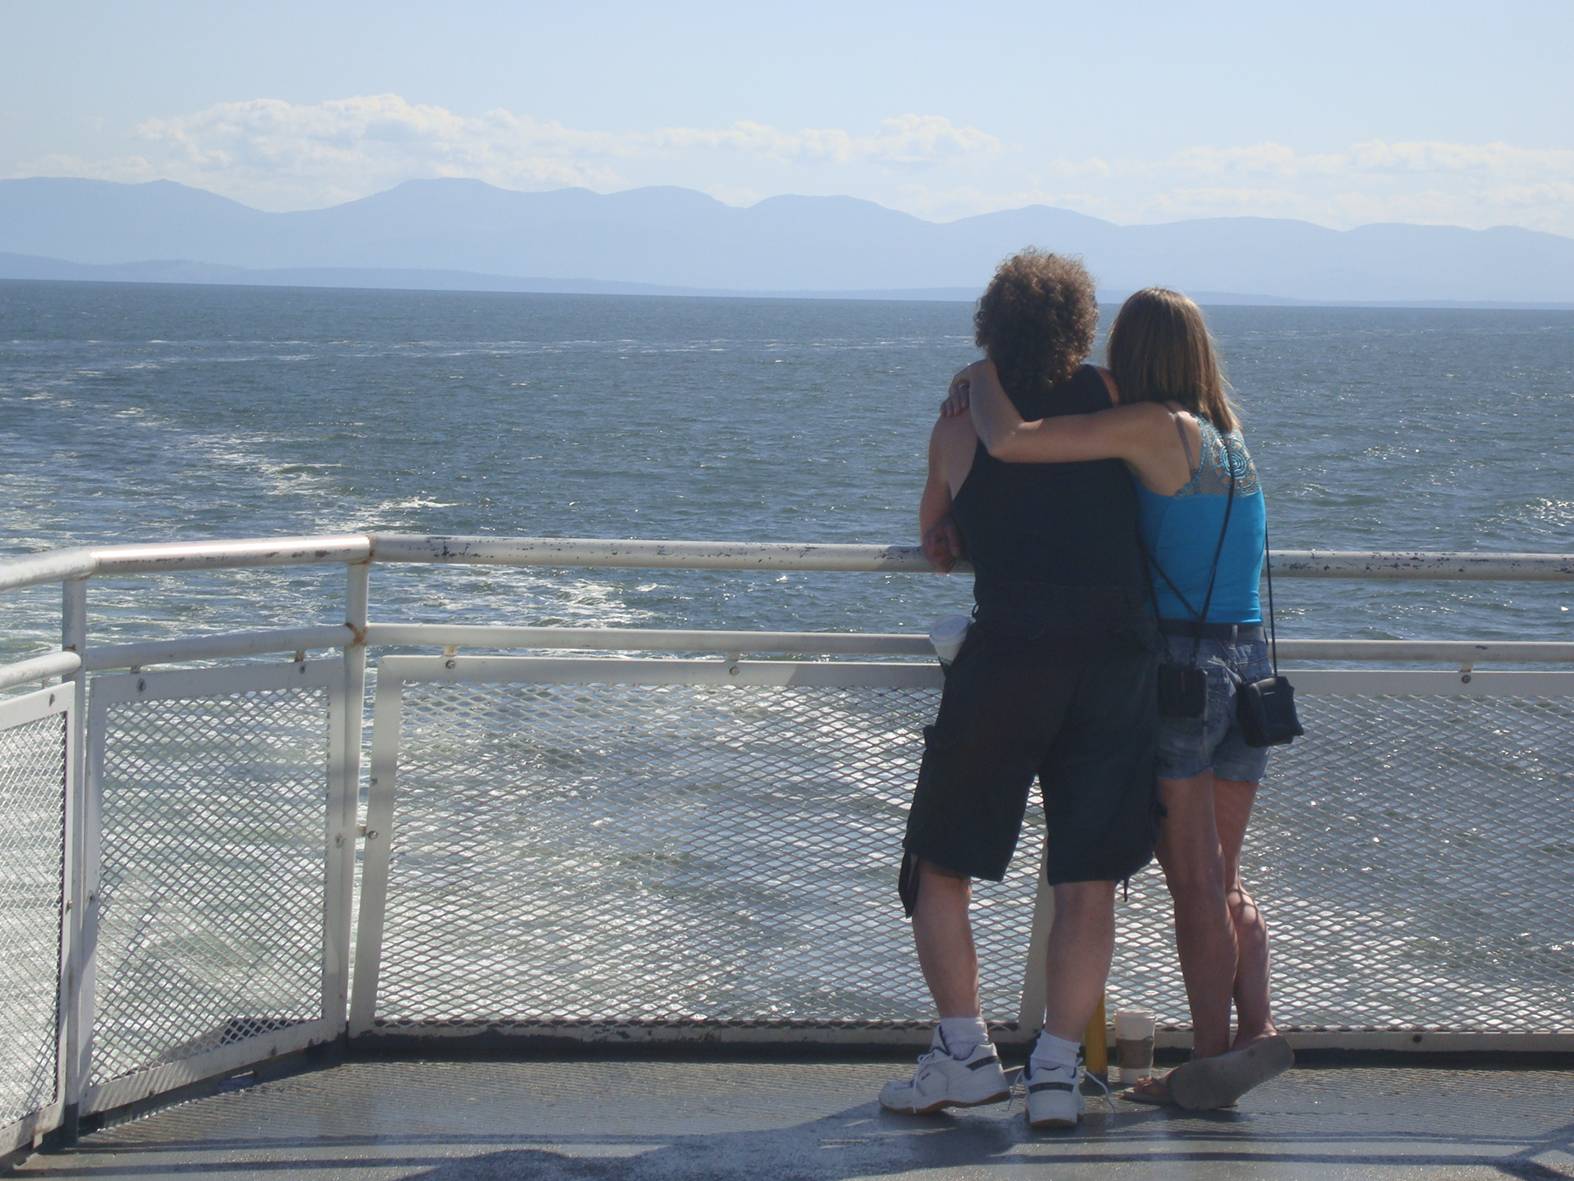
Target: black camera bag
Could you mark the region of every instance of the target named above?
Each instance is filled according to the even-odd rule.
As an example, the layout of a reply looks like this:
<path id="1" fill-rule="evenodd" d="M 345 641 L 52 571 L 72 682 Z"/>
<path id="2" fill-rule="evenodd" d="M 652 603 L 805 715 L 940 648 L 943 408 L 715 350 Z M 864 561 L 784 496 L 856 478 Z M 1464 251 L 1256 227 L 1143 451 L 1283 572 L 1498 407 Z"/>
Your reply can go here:
<path id="1" fill-rule="evenodd" d="M 1245 743 L 1253 748 L 1288 744 L 1296 737 L 1304 735 L 1294 702 L 1294 692 L 1289 680 L 1278 673 L 1271 567 L 1271 550 L 1265 528 L 1265 565 L 1268 587 L 1270 644 L 1273 666 L 1273 676 L 1252 682 L 1237 681 L 1237 718 Z"/>

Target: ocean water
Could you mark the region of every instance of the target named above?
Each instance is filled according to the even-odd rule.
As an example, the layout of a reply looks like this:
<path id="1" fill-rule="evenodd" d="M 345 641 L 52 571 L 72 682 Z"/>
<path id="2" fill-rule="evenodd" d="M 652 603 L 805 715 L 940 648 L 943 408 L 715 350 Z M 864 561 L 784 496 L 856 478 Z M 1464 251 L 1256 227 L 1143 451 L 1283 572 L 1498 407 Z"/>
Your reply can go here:
<path id="1" fill-rule="evenodd" d="M 966 305 L 0 283 L 0 548 L 12 555 L 68 545 L 351 531 L 893 543 L 912 541 L 928 430 L 950 375 L 974 356 Z M 420 952 L 404 967 L 499 962 L 500 1007 L 518 1003 L 516 982 L 545 961 L 517 957 L 546 931 L 555 957 L 571 937 L 588 979 L 628 956 L 627 916 L 646 916 L 640 946 L 678 949 L 671 964 L 640 966 L 632 1012 L 713 1013 L 755 1002 L 691 987 L 705 965 L 779 956 L 783 1014 L 921 1016 L 927 1009 L 888 887 L 925 700 L 803 704 L 794 760 L 745 793 L 755 749 L 723 740 L 766 713 L 734 692 L 651 714 L 642 695 L 615 718 L 604 693 L 591 704 L 596 735 L 507 723 L 552 709 L 550 691 L 480 691 L 431 722 L 424 779 L 419 756 L 401 771 L 403 831 L 432 837 L 398 862 L 421 889 L 488 917 L 454 927 L 451 961 Z M 1246 855 L 1279 934 L 1280 991 L 1292 1022 L 1566 1028 L 1568 706 L 1441 699 L 1391 717 L 1367 703 L 1323 699 L 1322 734 L 1277 757 Z M 1283 548 L 1569 550 L 1574 531 L 1574 313 L 1518 311 L 1210 308 L 1268 497 L 1274 541 Z M 850 630 L 919 630 L 971 600 L 965 576 L 375 568 L 374 619 Z M 1574 596 L 1560 584 L 1283 581 L 1276 588 L 1284 633 L 1298 637 L 1574 639 Z M 92 632 L 100 642 L 202 630 L 342 621 L 343 571 L 339 567 L 94 582 Z M 1142 974 L 1123 950 L 1111 993 L 1184 1019 L 1162 884 L 1151 871 L 1136 881 L 1121 926 L 1157 966 Z M 1005 886 L 979 890 L 992 952 L 991 1014 L 1013 1011 L 1037 838 L 1031 835 Z M 57 589 L 0 596 L 0 661 L 58 643 Z M 108 915 L 182 914 L 182 878 L 153 863 L 106 895 Z M 759 835 L 789 833 L 794 858 L 821 847 L 817 893 L 783 889 Z M 191 954 L 182 917 L 136 928 L 138 956 L 175 967 Z M 267 759 L 223 789 L 239 843 L 248 800 L 272 798 Z M 256 981 L 216 958 L 202 979 L 244 1013 Z M 628 775 L 562 771 L 586 755 L 577 744 L 621 750 Z M 731 840 L 748 874 L 684 876 Z M 196 908 L 188 922 L 219 922 L 234 939 L 271 938 L 262 926 Z M 310 869 L 319 835 L 308 826 L 283 844 Z M 315 905 L 294 936 L 314 956 Z M 861 959 L 832 953 L 854 923 Z M 693 932 L 735 933 L 724 955 Z M 1509 824 L 1481 812 L 1480 798 L 1511 808 Z M 703 706 L 726 717 L 713 734 L 697 721 Z M 824 789 L 814 809 L 793 792 Z M 1482 996 L 1507 1006 L 1482 1018 Z"/>
<path id="2" fill-rule="evenodd" d="M 352 531 L 895 543 L 912 541 L 928 429 L 951 372 L 974 357 L 967 304 L 524 295 L 0 282 L 0 541 L 10 554 L 78 544 Z M 1574 531 L 1574 312 L 1222 307 L 1209 310 L 1266 486 L 1274 541 L 1282 548 L 1568 550 Z M 377 618 L 913 631 L 969 603 L 966 578 L 594 571 L 376 570 L 372 594 Z M 1286 634 L 1303 637 L 1573 639 L 1567 589 L 1545 584 L 1334 583 L 1284 579 L 1276 588 Z M 94 626 L 100 639 L 156 636 L 183 628 L 284 624 L 338 616 L 339 574 L 299 571 L 186 578 L 150 603 L 143 584 L 94 586 Z M 9 597 L 0 658 L 53 642 L 57 595 L 46 589 Z"/>

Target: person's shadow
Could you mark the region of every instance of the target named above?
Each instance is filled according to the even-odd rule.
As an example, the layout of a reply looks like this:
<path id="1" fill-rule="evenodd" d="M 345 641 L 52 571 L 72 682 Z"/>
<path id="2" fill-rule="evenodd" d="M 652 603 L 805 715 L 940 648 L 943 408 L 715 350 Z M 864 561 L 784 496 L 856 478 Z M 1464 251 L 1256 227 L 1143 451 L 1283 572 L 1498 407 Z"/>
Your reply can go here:
<path id="1" fill-rule="evenodd" d="M 520 1146 L 466 1158 L 412 1175 L 425 1181 L 470 1181 L 482 1178 L 562 1178 L 571 1181 L 653 1181 L 669 1179 L 758 1177 L 759 1181 L 827 1181 L 1014 1161 L 1024 1163 L 1035 1158 L 1013 1155 L 1028 1133 L 1019 1105 L 1006 1117 L 1003 1106 L 989 1109 L 993 1114 L 944 1115 L 922 1119 L 888 1115 L 871 1102 L 785 1128 L 678 1135 L 651 1149 L 649 1136 L 604 1137 L 586 1128 L 583 1152 L 563 1137 L 551 1137 L 554 1148 Z"/>
<path id="2" fill-rule="evenodd" d="M 1203 1114 L 1118 1103 L 1112 1107 L 1090 1095 L 1087 1112 L 1077 1129 L 1039 1134 L 1027 1128 L 1020 1103 L 922 1119 L 890 1115 L 872 1101 L 783 1128 L 678 1134 L 651 1148 L 655 1136 L 631 1134 L 598 1135 L 591 1126 L 577 1136 L 520 1136 L 521 1144 L 449 1162 L 408 1176 L 426 1181 L 475 1181 L 486 1178 L 561 1178 L 573 1181 L 751 1178 L 757 1181 L 838 1181 L 892 1175 L 925 1176 L 952 1169 L 969 1174 L 985 1167 L 1057 1167 L 1056 1176 L 1101 1176 L 1109 1165 L 1147 1166 L 1155 1177 L 1196 1165 L 1295 1165 L 1347 1169 L 1354 1165 L 1426 1171 L 1486 1167 L 1517 1178 L 1562 1176 L 1534 1162 L 1542 1152 L 1569 1152 L 1574 1123 L 1526 1138 L 1458 1128 L 1430 1130 L 1359 1126 L 1338 1133 L 1333 1144 L 1326 1126 L 1287 1126 L 1271 1114 L 1229 1110 Z"/>

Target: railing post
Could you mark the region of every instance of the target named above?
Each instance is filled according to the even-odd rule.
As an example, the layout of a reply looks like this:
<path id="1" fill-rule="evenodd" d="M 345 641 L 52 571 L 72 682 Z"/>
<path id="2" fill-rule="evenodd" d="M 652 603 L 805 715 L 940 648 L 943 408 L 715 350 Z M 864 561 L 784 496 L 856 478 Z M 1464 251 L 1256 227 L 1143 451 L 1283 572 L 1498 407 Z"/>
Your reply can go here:
<path id="1" fill-rule="evenodd" d="M 1032 1033 L 1041 1027 L 1044 1019 L 1047 990 L 1047 951 L 1055 910 L 1053 889 L 1047 882 L 1048 837 L 1046 832 L 1037 876 L 1034 906 L 1028 954 L 1024 974 L 1021 1005 L 1018 1017 L 1018 1027 L 1024 1033 Z"/>
<path id="2" fill-rule="evenodd" d="M 325 901 L 324 1019 L 333 1021 L 341 1034 L 347 1029 L 350 977 L 352 905 L 366 669 L 366 630 L 368 625 L 370 560 L 347 565 L 346 623 L 353 635 L 344 648 L 343 724 L 331 740 L 336 746 L 328 822 L 328 873 Z"/>
<path id="3" fill-rule="evenodd" d="M 64 678 L 74 694 L 66 749 L 65 825 L 58 1052 L 58 1083 L 63 1103 L 62 1120 L 54 1140 L 63 1145 L 74 1144 L 78 1137 L 83 1099 L 90 1070 L 94 998 L 94 961 L 96 948 L 98 863 L 97 811 L 89 797 L 87 769 L 88 672 L 83 667 Z M 63 584 L 61 626 L 62 648 L 85 658 L 87 646 L 87 578 L 68 578 Z"/>

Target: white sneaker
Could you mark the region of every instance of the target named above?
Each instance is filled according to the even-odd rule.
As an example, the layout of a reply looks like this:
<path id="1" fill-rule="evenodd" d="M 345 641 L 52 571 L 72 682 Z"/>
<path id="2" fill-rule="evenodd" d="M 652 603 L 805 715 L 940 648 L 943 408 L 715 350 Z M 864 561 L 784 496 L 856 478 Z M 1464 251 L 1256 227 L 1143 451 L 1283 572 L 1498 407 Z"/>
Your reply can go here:
<path id="1" fill-rule="evenodd" d="M 1026 1114 L 1029 1126 L 1035 1129 L 1068 1128 L 1076 1126 L 1084 1109 L 1082 1084 L 1086 1074 L 1080 1050 L 1074 1066 L 1037 1067 L 1030 1057 L 1022 1076 L 1027 1095 Z"/>
<path id="2" fill-rule="evenodd" d="M 885 1109 L 903 1114 L 929 1115 L 950 1107 L 970 1107 L 1006 1100 L 1009 1095 L 1009 1088 L 996 1050 L 989 1041 L 978 1045 L 964 1058 L 953 1057 L 947 1048 L 942 1032 L 937 1028 L 929 1051 L 918 1059 L 918 1067 L 911 1080 L 894 1080 L 883 1087 L 878 1100 Z"/>

